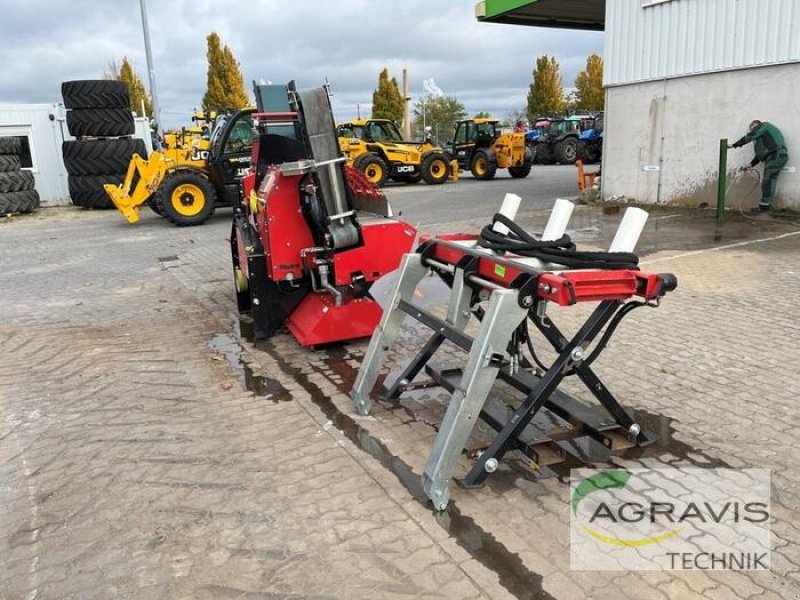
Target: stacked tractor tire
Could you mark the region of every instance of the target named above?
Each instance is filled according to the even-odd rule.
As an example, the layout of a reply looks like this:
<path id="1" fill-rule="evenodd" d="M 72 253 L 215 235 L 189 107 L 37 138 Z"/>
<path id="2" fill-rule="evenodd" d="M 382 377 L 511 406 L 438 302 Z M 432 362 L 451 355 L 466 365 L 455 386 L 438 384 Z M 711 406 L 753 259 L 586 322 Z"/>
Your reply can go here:
<path id="1" fill-rule="evenodd" d="M 16 137 L 0 137 L 0 216 L 9 214 L 30 212 L 39 207 L 40 199 L 38 194 L 34 187 L 34 176 L 30 171 L 22 170 L 20 156 L 22 148 L 20 139 Z"/>
<path id="2" fill-rule="evenodd" d="M 62 147 L 63 158 L 68 175 L 69 192 L 74 205 L 87 208 L 104 209 L 115 207 L 102 186 L 109 183 L 118 185 L 123 181 L 133 153 L 146 158 L 146 147 L 143 141 L 132 137 L 135 128 L 127 87 L 123 82 L 110 80 L 81 80 L 62 83 L 62 98 L 67 111 L 66 119 L 69 132 L 77 140 L 65 141 Z"/>

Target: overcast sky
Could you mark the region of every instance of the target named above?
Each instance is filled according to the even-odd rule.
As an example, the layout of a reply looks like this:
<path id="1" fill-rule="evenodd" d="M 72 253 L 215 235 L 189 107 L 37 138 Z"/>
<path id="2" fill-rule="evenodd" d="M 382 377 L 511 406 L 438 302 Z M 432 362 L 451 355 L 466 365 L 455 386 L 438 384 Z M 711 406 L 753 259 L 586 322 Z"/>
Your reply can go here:
<path id="1" fill-rule="evenodd" d="M 379 72 L 386 66 L 401 84 L 402 68 L 409 69 L 411 97 L 415 102 L 422 93 L 422 80 L 433 78 L 446 95 L 458 97 L 470 114 L 483 110 L 501 118 L 524 107 L 535 58 L 543 54 L 555 55 L 560 63 L 565 85 L 569 88 L 591 52 L 602 54 L 604 36 L 600 33 L 479 23 L 474 17 L 475 0 L 259 0 L 236 2 L 223 0 L 148 0 L 148 12 L 158 88 L 165 126 L 187 125 L 192 108 L 199 107 L 206 84 L 206 34 L 215 30 L 238 58 L 249 92 L 252 80 L 263 78 L 279 84 L 295 78 L 300 88 L 321 85 L 327 76 L 332 86 L 336 119 L 355 117 L 358 103 L 367 111 Z M 99 78 L 110 60 L 128 56 L 148 87 L 138 0 L 0 0 L 0 103 L 59 102 L 61 80 Z"/>

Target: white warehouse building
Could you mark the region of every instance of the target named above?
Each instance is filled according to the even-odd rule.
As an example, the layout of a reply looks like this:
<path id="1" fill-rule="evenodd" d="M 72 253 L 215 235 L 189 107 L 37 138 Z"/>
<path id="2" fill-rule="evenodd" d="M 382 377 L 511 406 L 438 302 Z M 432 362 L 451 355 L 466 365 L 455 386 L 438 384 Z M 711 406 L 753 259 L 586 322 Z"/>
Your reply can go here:
<path id="1" fill-rule="evenodd" d="M 779 180 L 777 206 L 800 211 L 800 176 L 796 168 L 800 159 L 800 0 L 485 0 L 476 5 L 476 17 L 482 21 L 605 31 L 604 84 L 606 90 L 604 147 L 602 169 L 604 199 L 623 197 L 642 202 L 697 205 L 716 202 L 719 139 L 734 141 L 746 133 L 748 124 L 755 119 L 772 122 L 785 134 L 790 159 Z M 759 194 L 743 183 L 731 187 L 730 204 L 745 201 L 750 205 L 758 202 Z M 747 164 L 753 156 L 752 145 L 728 152 L 729 169 Z"/>

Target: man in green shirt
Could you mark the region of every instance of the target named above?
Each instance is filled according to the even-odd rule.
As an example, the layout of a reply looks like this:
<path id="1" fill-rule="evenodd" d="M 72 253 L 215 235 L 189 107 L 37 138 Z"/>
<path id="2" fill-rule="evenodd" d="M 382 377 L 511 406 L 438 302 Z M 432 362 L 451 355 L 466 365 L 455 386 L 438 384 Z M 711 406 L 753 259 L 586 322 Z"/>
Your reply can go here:
<path id="1" fill-rule="evenodd" d="M 750 164 L 744 170 L 749 170 L 761 162 L 765 163 L 762 180 L 762 197 L 758 206 L 752 212 L 765 212 L 771 209 L 774 202 L 778 177 L 788 160 L 788 153 L 784 138 L 780 131 L 771 123 L 755 120 L 750 123 L 749 133 L 727 147 L 738 148 L 754 141 L 754 151 L 755 155 Z"/>

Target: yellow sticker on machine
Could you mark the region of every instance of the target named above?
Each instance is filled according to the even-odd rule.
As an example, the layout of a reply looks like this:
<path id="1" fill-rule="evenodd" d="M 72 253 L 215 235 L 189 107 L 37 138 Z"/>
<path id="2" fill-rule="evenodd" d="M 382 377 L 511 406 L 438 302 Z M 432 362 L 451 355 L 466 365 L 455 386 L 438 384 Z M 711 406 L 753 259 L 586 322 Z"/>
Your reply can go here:
<path id="1" fill-rule="evenodd" d="M 494 267 L 494 273 L 500 277 L 505 277 L 506 273 L 506 267 L 502 265 L 496 264 Z"/>

